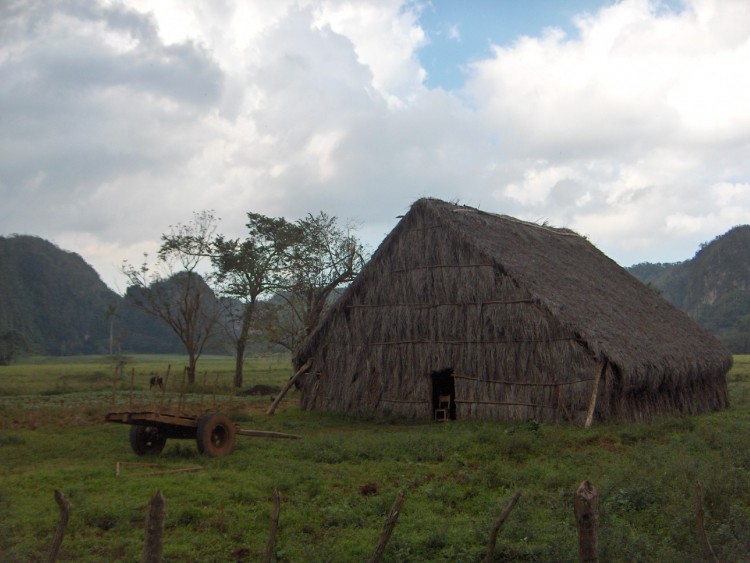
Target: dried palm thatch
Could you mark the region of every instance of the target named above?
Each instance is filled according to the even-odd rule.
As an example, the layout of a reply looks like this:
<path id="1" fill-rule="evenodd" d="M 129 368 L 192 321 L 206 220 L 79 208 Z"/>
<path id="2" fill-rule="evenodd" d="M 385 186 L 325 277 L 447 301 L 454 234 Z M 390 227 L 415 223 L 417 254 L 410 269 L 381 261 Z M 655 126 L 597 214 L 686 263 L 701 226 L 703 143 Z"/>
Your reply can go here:
<path id="1" fill-rule="evenodd" d="M 583 421 L 593 394 L 596 398 L 594 420 L 644 421 L 669 413 L 700 413 L 728 407 L 726 376 L 732 362 L 731 354 L 717 340 L 595 248 L 586 239 L 569 230 L 542 226 L 432 199 L 420 199 L 377 249 L 372 259 L 305 342 L 296 359 L 299 365 L 312 358 L 314 367 L 300 381 L 303 408 L 432 419 L 438 407 L 438 394 L 450 394 L 450 417 L 504 420 Z"/>

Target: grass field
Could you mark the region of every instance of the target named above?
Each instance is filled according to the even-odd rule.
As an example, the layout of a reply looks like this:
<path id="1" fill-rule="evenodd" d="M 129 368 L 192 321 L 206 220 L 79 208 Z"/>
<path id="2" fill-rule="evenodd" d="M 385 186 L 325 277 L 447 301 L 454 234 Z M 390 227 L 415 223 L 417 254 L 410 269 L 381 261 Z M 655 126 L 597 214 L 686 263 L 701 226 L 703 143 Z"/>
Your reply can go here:
<path id="1" fill-rule="evenodd" d="M 577 561 L 572 492 L 586 478 L 600 490 L 600 548 L 602 561 L 702 561 L 695 525 L 694 493 L 696 481 L 703 483 L 707 533 L 720 560 L 750 561 L 750 356 L 737 356 L 729 380 L 731 409 L 709 415 L 661 420 L 649 425 L 602 425 L 589 429 L 528 423 L 506 424 L 465 421 L 442 423 L 367 419 L 298 410 L 296 392 L 291 392 L 273 418 L 264 415 L 270 397 L 229 396 L 233 366 L 231 358 L 206 357 L 199 366 L 242 428 L 273 430 L 304 436 L 296 441 L 240 437 L 232 455 L 218 459 L 199 456 L 191 440 L 170 440 L 160 457 L 139 458 L 130 451 L 127 426 L 101 423 L 112 402 L 114 365 L 105 358 L 36 358 L 0 369 L 0 562 L 45 560 L 59 515 L 53 492 L 59 488 L 73 505 L 60 559 L 70 561 L 138 561 L 142 554 L 148 502 L 158 489 L 167 497 L 164 561 L 260 561 L 266 546 L 273 488 L 280 490 L 282 501 L 275 556 L 277 561 L 364 561 L 370 556 L 397 491 L 405 490 L 406 501 L 386 553 L 386 561 L 482 561 L 493 520 L 518 488 L 523 496 L 498 536 L 495 561 Z M 138 397 L 148 397 L 148 374 L 181 373 L 182 357 L 131 357 L 114 386 L 120 401 L 126 395 L 134 373 Z M 249 360 L 246 384 L 282 385 L 292 372 L 287 357 L 268 357 Z M 156 467 L 121 466 L 121 476 L 114 475 L 117 462 L 145 463 Z M 150 474 L 198 467 L 196 472 Z"/>

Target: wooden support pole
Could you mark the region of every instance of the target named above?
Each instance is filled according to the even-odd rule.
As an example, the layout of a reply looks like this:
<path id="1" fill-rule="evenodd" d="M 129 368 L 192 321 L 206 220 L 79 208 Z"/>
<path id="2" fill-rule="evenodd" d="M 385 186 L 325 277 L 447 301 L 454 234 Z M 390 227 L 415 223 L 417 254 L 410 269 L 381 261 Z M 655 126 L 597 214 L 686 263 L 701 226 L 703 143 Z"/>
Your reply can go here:
<path id="1" fill-rule="evenodd" d="M 218 380 L 219 376 L 218 372 L 215 376 L 214 380 L 212 396 L 212 410 L 215 411 L 216 409 L 217 402 L 216 397 L 218 385 Z"/>
<path id="2" fill-rule="evenodd" d="M 267 411 L 266 415 L 273 415 L 280 402 L 299 376 L 304 373 L 309 369 L 312 364 L 312 359 L 310 359 L 289 379 Z"/>
<path id="3" fill-rule="evenodd" d="M 704 523 L 703 498 L 703 492 L 701 483 L 697 480 L 696 485 L 695 497 L 696 513 L 696 520 L 698 537 L 703 549 L 704 560 L 718 563 L 718 560 L 706 534 Z"/>
<path id="4" fill-rule="evenodd" d="M 235 433 L 239 435 L 255 437 L 271 438 L 282 439 L 301 439 L 301 436 L 297 435 L 283 433 L 279 432 L 269 431 L 252 430 L 246 429 L 237 429 Z"/>
<path id="5" fill-rule="evenodd" d="M 403 489 L 397 495 L 383 529 L 381 533 L 380 539 L 373 554 L 368 561 L 368 563 L 379 563 L 382 559 L 384 553 L 393 531 L 396 524 L 405 498 Z"/>
<path id="6" fill-rule="evenodd" d="M 588 428 L 592 425 L 600 381 L 607 367 L 607 360 L 600 360 L 597 372 L 593 385 L 592 394 L 590 400 L 584 427 Z"/>
<path id="7" fill-rule="evenodd" d="M 133 409 L 134 384 L 135 370 L 136 369 L 132 368 L 131 373 L 130 388 L 129 403 L 129 407 L 132 412 Z"/>
<path id="8" fill-rule="evenodd" d="M 164 521 L 165 513 L 165 499 L 161 491 L 157 491 L 150 503 L 149 511 L 146 522 L 146 532 L 143 561 L 145 563 L 161 563 L 162 559 Z"/>
<path id="9" fill-rule="evenodd" d="M 273 555 L 275 548 L 275 544 L 276 534 L 278 527 L 280 512 L 280 495 L 278 489 L 274 488 L 273 495 L 273 507 L 271 517 L 270 531 L 265 553 L 264 563 L 271 563 L 273 559 Z"/>
<path id="10" fill-rule="evenodd" d="M 515 506 L 521 495 L 521 491 L 516 489 L 516 492 L 500 515 L 494 520 L 488 544 L 487 553 L 485 559 L 485 563 L 490 563 L 493 561 L 497 538 L 500 529 Z"/>
<path id="11" fill-rule="evenodd" d="M 117 393 L 117 383 L 118 381 L 116 369 L 115 367 L 115 373 L 113 377 L 112 393 L 111 410 L 113 411 L 115 410 Z"/>
<path id="12" fill-rule="evenodd" d="M 178 413 L 185 413 L 186 409 L 186 395 L 185 397 L 186 389 L 186 383 L 188 368 L 185 368 L 181 382 L 178 400 Z"/>
<path id="13" fill-rule="evenodd" d="M 168 387 L 171 369 L 171 364 L 168 364 L 163 383 L 161 389 L 159 406 L 158 408 L 160 412 L 163 412 L 164 406 L 164 399 L 165 393 Z"/>
<path id="14" fill-rule="evenodd" d="M 71 505 L 70 503 L 61 491 L 55 490 L 54 497 L 60 509 L 60 514 L 55 534 L 47 561 L 49 563 L 54 563 L 57 559 L 67 525 L 69 520 Z"/>
<path id="15" fill-rule="evenodd" d="M 578 535 L 578 547 L 579 559 L 581 563 L 598 563 L 598 491 L 589 481 L 585 480 L 577 489 L 574 496 L 574 510 Z"/>
<path id="16" fill-rule="evenodd" d="M 203 378 L 203 380 L 200 393 L 200 411 L 203 411 L 204 405 L 204 395 L 206 387 L 207 377 L 207 371 L 204 371 Z"/>

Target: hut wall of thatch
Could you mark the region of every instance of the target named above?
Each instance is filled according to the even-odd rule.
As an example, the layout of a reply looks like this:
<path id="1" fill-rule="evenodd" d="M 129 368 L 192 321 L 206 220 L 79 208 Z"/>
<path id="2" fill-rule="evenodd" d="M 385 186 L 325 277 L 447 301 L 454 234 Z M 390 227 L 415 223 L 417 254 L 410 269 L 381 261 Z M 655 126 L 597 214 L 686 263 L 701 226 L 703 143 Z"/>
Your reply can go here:
<path id="1" fill-rule="evenodd" d="M 541 242 L 531 239 L 540 235 L 527 227 L 492 231 L 498 216 L 488 219 L 472 209 L 429 203 L 415 206 L 387 238 L 359 277 L 338 301 L 301 350 L 298 362 L 314 357 L 313 369 L 301 381 L 303 408 L 432 419 L 435 408 L 436 374 L 449 374 L 454 417 L 498 420 L 583 421 L 598 372 L 603 367 L 598 387 L 596 417 L 600 420 L 648 420 L 659 414 L 675 412 L 703 412 L 726 406 L 726 358 L 708 346 L 710 354 L 679 357 L 669 348 L 645 359 L 634 357 L 628 347 L 648 353 L 648 339 L 624 334 L 618 346 L 608 346 L 612 331 L 601 319 L 641 311 L 614 293 L 597 296 L 598 286 L 585 287 L 587 274 L 578 274 L 588 260 L 603 260 L 590 252 L 588 243 L 565 232 L 556 233 L 555 248 L 546 248 L 548 233 L 542 233 Z M 533 280 L 525 279 L 511 261 L 499 260 L 487 248 L 507 245 L 503 256 L 512 256 L 515 245 L 529 246 L 522 258 L 538 270 Z M 583 326 L 575 321 L 585 299 L 602 299 L 599 316 Z M 544 267 L 556 249 L 557 272 L 549 275 Z M 626 280 L 624 287 L 604 290 L 642 295 Z M 620 275 L 605 262 L 595 275 Z M 567 297 L 571 310 L 565 310 L 565 290 L 585 293 Z M 545 277 L 553 275 L 548 288 L 539 288 Z M 450 228 L 458 220 L 462 229 Z"/>

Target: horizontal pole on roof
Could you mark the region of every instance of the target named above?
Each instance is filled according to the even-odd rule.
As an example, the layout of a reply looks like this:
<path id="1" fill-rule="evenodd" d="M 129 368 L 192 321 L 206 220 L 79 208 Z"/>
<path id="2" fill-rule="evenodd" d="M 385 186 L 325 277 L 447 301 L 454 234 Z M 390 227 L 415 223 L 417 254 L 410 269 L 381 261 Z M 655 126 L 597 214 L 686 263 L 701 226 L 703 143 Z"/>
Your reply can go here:
<path id="1" fill-rule="evenodd" d="M 446 264 L 441 264 L 421 266 L 416 266 L 407 268 L 392 270 L 391 273 L 400 273 L 417 270 L 428 269 L 451 268 L 462 268 L 485 267 L 493 267 L 496 265 L 492 263 L 480 263 L 478 264 L 456 264 L 452 265 Z"/>
<path id="2" fill-rule="evenodd" d="M 427 340 L 392 341 L 378 342 L 358 343 L 340 344 L 333 342 L 328 342 L 326 346 L 355 347 L 379 346 L 423 344 L 434 345 L 465 345 L 469 344 L 480 345 L 505 344 L 542 343 L 560 342 L 569 341 L 578 341 L 577 339 L 568 337 L 562 338 L 541 339 L 523 340 L 505 340 L 483 341 L 479 340 L 473 341 L 449 341 Z"/>
<path id="3" fill-rule="evenodd" d="M 532 299 L 521 299 L 519 300 L 512 300 L 502 301 L 498 300 L 474 302 L 452 303 L 392 303 L 370 304 L 358 304 L 346 305 L 345 308 L 350 309 L 379 308 L 382 307 L 400 307 L 423 308 L 429 308 L 445 306 L 479 306 L 490 305 L 533 304 L 536 302 Z"/>

